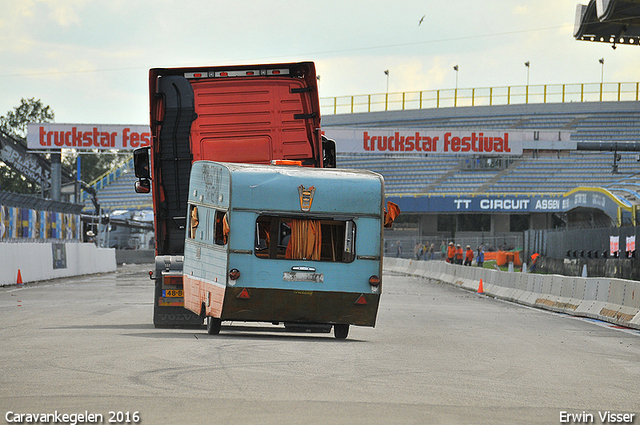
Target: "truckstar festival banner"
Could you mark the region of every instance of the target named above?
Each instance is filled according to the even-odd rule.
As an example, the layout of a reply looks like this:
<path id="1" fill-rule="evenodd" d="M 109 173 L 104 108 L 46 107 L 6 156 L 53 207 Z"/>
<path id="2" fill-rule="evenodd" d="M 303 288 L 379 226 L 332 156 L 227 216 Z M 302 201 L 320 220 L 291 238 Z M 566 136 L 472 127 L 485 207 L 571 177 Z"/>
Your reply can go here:
<path id="1" fill-rule="evenodd" d="M 29 149 L 107 149 L 130 150 L 150 145 L 151 135 L 149 126 L 143 125 L 113 125 L 91 124 L 62 124 L 40 123 L 28 123 L 27 145 Z"/>
<path id="2" fill-rule="evenodd" d="M 327 137 L 336 141 L 336 151 L 342 153 L 375 153 L 384 154 L 405 153 L 428 154 L 479 155 L 522 155 L 524 142 L 549 141 L 557 141 L 561 138 L 569 139 L 568 134 L 560 134 L 556 132 L 522 131 L 443 130 L 397 129 L 378 129 L 328 128 L 324 130 Z"/>

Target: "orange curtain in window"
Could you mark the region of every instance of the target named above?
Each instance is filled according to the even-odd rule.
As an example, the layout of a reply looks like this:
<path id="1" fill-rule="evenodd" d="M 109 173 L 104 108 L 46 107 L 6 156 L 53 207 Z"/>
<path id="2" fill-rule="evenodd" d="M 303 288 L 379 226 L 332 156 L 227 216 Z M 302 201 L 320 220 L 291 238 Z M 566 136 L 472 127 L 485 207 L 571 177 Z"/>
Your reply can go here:
<path id="1" fill-rule="evenodd" d="M 394 220 L 400 214 L 400 210 L 397 204 L 389 201 L 387 203 L 387 207 L 384 211 L 384 228 L 391 228 Z"/>
<path id="2" fill-rule="evenodd" d="M 305 220 L 293 219 L 291 223 L 291 234 L 285 257 L 295 259 L 320 260 L 321 246 L 321 225 L 319 220 Z"/>
<path id="3" fill-rule="evenodd" d="M 228 241 L 228 237 L 230 232 L 230 228 L 228 220 L 228 215 L 226 212 L 223 217 L 223 226 L 224 244 L 226 245 Z"/>
<path id="4" fill-rule="evenodd" d="M 199 222 L 198 210 L 196 206 L 193 206 L 191 210 L 191 227 L 190 238 L 194 240 L 196 236 L 196 232 Z"/>

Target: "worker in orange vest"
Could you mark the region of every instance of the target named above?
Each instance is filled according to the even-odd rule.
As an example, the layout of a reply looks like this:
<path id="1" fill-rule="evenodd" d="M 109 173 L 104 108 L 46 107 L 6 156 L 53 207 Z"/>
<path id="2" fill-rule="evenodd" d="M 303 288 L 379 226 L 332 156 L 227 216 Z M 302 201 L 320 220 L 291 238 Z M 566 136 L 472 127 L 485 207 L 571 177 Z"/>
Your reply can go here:
<path id="1" fill-rule="evenodd" d="M 456 264 L 461 265 L 462 265 L 463 261 L 463 252 L 462 248 L 460 244 L 457 244 L 456 251 Z"/>
<path id="2" fill-rule="evenodd" d="M 453 242 L 450 242 L 447 249 L 447 257 L 446 261 L 449 263 L 453 264 L 454 262 L 455 252 L 455 248 Z"/>
<path id="3" fill-rule="evenodd" d="M 471 245 L 467 245 L 466 250 L 464 265 L 467 266 L 471 266 L 474 257 L 474 253 L 470 246 Z"/>

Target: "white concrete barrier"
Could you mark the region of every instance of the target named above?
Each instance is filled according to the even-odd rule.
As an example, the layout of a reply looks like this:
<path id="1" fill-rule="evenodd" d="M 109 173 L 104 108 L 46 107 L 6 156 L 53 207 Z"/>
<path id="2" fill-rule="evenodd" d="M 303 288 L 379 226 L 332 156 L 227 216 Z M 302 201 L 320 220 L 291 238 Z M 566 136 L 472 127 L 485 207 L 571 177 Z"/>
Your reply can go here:
<path id="1" fill-rule="evenodd" d="M 624 298 L 623 305 L 628 306 L 632 308 L 640 309 L 640 282 L 632 281 L 634 282 L 628 282 L 626 288 Z"/>
<path id="2" fill-rule="evenodd" d="M 116 271 L 115 249 L 109 249 L 97 248 L 93 243 L 0 243 L 0 286 L 12 285 L 17 283 L 18 271 L 20 271 L 22 282 L 25 283 L 64 277 Z"/>
<path id="3" fill-rule="evenodd" d="M 440 281 L 472 291 L 477 291 L 480 279 L 483 280 L 484 293 L 494 297 L 549 310 L 580 316 L 589 317 L 633 328 L 640 329 L 640 282 L 602 277 L 571 277 L 555 275 L 544 275 L 532 273 L 511 273 L 481 268 L 452 265 L 441 261 L 426 261 L 406 260 L 395 258 L 384 258 L 384 269 Z"/>

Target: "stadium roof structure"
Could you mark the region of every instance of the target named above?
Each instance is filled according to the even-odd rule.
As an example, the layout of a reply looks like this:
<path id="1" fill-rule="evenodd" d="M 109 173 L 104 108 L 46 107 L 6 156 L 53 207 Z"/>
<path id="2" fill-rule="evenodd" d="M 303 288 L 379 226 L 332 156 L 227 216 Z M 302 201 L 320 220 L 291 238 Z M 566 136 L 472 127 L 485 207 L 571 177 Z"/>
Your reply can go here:
<path id="1" fill-rule="evenodd" d="M 620 44 L 640 45 L 640 0 L 590 0 L 589 5 L 577 4 L 574 31 L 574 37 L 578 40 L 597 42 L 611 43 L 613 48 Z"/>

